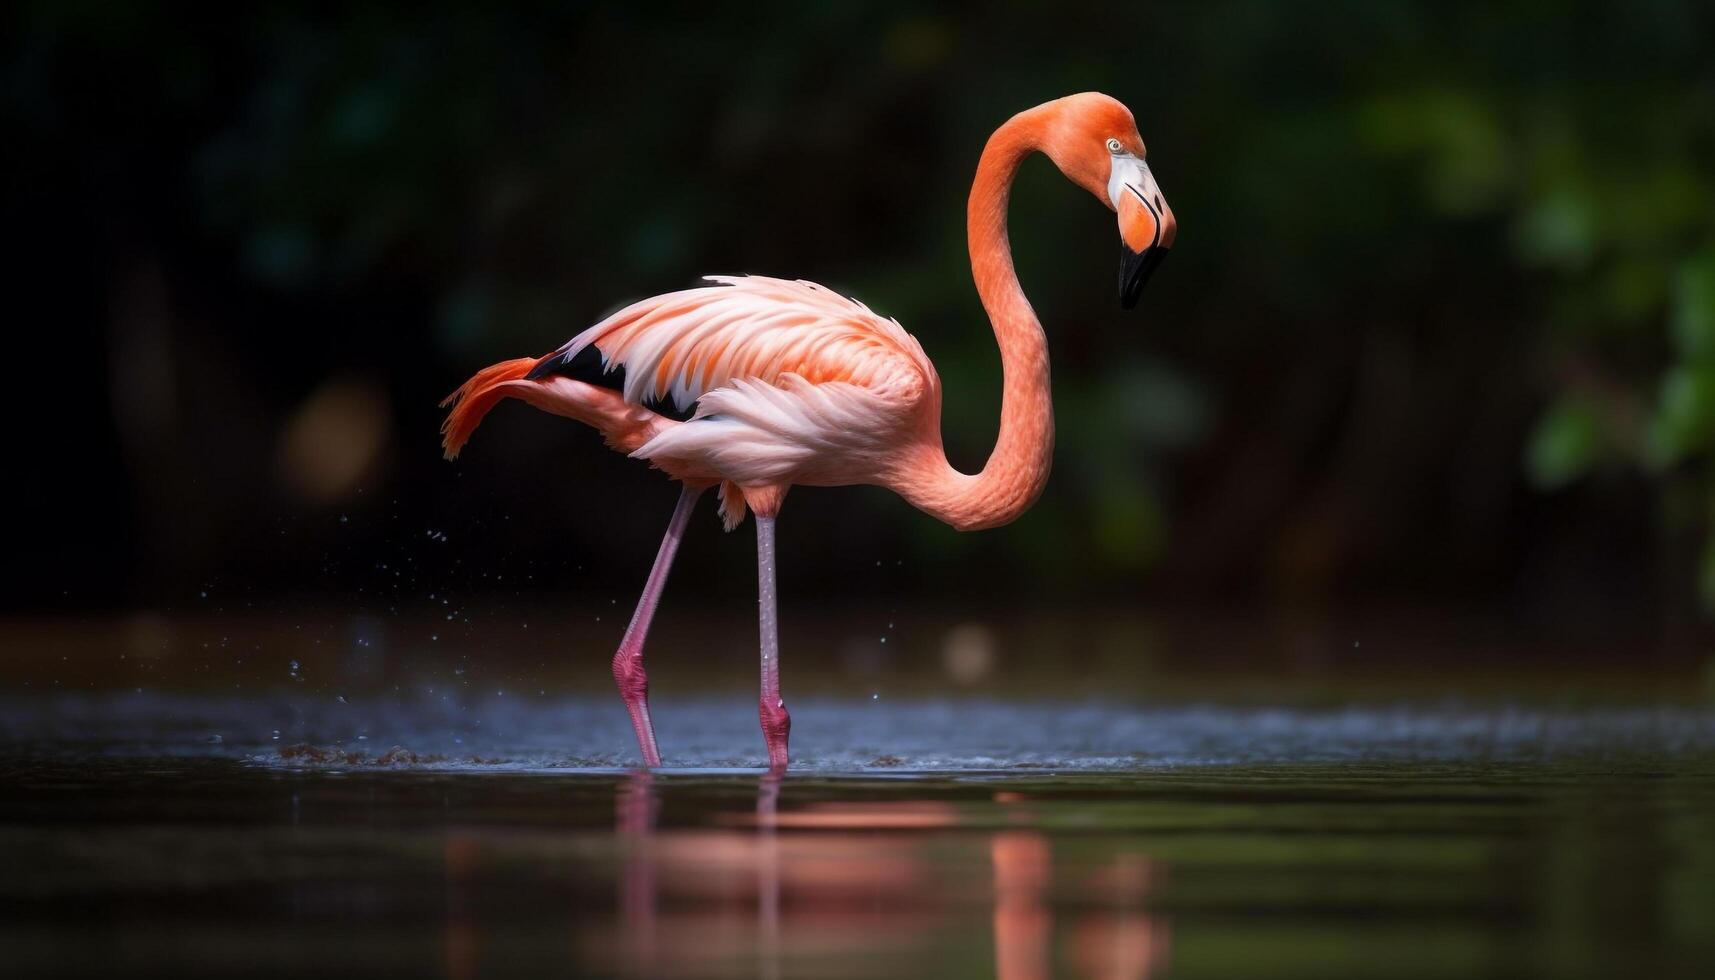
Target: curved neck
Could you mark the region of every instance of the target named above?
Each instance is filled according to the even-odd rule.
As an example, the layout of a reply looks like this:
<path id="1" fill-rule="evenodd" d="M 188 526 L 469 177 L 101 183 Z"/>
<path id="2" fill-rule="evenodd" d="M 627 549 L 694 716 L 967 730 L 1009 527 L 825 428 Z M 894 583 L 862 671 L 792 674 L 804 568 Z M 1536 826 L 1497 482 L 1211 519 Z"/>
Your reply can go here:
<path id="1" fill-rule="evenodd" d="M 1017 279 L 1006 228 L 1010 189 L 1021 162 L 1041 145 L 1042 120 L 1033 110 L 1013 117 L 990 137 L 979 163 L 967 207 L 967 232 L 973 279 L 998 341 L 1003 373 L 1002 408 L 997 442 L 980 474 L 961 474 L 947 462 L 937 430 L 923 452 L 912 461 L 897 488 L 912 505 L 963 531 L 1009 524 L 1035 501 L 1046 483 L 1052 460 L 1054 432 L 1047 345 L 1043 330 Z"/>

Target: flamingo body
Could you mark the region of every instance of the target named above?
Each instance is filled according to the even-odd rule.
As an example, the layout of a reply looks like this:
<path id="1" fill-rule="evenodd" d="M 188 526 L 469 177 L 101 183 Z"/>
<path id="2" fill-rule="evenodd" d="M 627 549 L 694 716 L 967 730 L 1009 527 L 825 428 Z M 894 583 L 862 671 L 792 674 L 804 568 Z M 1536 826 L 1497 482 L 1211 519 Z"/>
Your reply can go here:
<path id="1" fill-rule="evenodd" d="M 1052 456 L 1053 424 L 1046 339 L 1013 269 L 1004 223 L 1011 181 L 1020 162 L 1032 151 L 1045 152 L 1069 179 L 1102 199 L 1118 216 L 1122 241 L 1121 300 L 1128 307 L 1175 237 L 1176 223 L 1148 169 L 1130 112 L 1109 97 L 1087 92 L 1022 112 L 997 130 L 983 153 L 971 194 L 967 224 L 974 281 L 999 343 L 1004 377 L 1000 435 L 987 464 L 978 475 L 961 474 L 946 462 L 939 427 L 942 390 L 935 368 L 916 339 L 896 322 L 818 284 L 756 276 L 709 276 L 706 285 L 641 300 L 596 323 L 547 356 L 506 361 L 482 370 L 447 398 L 452 410 L 443 426 L 444 452 L 455 458 L 489 409 L 508 396 L 595 427 L 610 447 L 653 464 L 686 487 L 641 600 L 612 666 L 648 764 L 659 765 L 642 662 L 642 642 L 690 511 L 703 490 L 718 485 L 722 515 L 729 531 L 751 510 L 757 515 L 762 639 L 761 721 L 773 768 L 785 767 L 790 720 L 779 694 L 773 558 L 774 519 L 790 486 L 881 485 L 957 529 L 972 530 L 1006 524 L 1031 505 L 1046 482 Z M 624 368 L 624 386 L 617 390 L 554 373 L 592 347 L 606 369 Z M 695 411 L 687 421 L 672 419 L 650 407 L 666 402 Z"/>

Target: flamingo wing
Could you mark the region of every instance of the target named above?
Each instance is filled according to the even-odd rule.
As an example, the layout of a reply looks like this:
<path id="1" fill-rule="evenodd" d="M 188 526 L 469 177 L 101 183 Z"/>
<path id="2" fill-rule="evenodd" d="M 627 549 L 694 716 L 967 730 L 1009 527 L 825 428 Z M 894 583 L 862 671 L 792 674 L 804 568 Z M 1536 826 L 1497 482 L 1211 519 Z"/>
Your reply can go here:
<path id="1" fill-rule="evenodd" d="M 814 283 L 755 276 L 710 276 L 711 285 L 664 294 L 634 303 L 587 329 L 538 364 L 531 377 L 544 376 L 592 346 L 600 352 L 605 369 L 625 368 L 624 399 L 636 405 L 670 398 L 681 409 L 687 408 L 710 392 L 743 381 L 781 387 L 791 375 L 813 384 L 846 383 L 880 391 L 902 385 L 923 389 L 936 384 L 934 368 L 915 339 L 894 320 L 877 315 L 865 305 Z"/>
<path id="2" fill-rule="evenodd" d="M 623 400 L 638 407 L 669 398 L 682 410 L 695 404 L 695 414 L 685 423 L 663 426 L 630 454 L 677 472 L 698 474 L 721 481 L 722 512 L 729 530 L 745 513 L 740 488 L 783 487 L 797 482 L 830 485 L 871 482 L 904 436 L 921 398 L 939 398 L 939 379 L 919 343 L 895 321 L 815 283 L 754 276 L 719 276 L 708 285 L 653 297 L 628 306 L 583 332 L 536 364 L 530 377 L 547 376 L 592 347 L 601 354 L 604 370 L 624 368 Z"/>

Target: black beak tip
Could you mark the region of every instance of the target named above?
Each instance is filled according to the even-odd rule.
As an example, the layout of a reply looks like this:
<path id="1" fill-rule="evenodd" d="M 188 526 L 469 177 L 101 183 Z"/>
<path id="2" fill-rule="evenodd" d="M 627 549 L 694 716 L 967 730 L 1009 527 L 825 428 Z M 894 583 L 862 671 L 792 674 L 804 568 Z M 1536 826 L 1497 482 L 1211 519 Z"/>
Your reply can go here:
<path id="1" fill-rule="evenodd" d="M 1147 281 L 1164 260 L 1168 250 L 1164 247 L 1152 246 L 1139 253 L 1135 253 L 1122 243 L 1122 256 L 1119 279 L 1119 299 L 1122 309 L 1129 310 L 1134 308 Z"/>

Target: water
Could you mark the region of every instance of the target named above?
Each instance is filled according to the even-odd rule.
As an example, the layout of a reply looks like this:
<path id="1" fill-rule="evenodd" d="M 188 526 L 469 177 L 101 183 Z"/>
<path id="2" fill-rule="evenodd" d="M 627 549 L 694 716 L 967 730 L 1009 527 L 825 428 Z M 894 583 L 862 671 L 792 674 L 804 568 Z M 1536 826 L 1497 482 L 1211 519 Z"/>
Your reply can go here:
<path id="1" fill-rule="evenodd" d="M 127 693 L 0 704 L 0 940 L 10 975 L 228 975 L 798 977 L 1708 976 L 1715 957 L 1715 716 L 1703 708 L 1562 710 L 1381 705 L 1325 709 L 1130 706 L 1099 702 L 828 700 L 794 703 L 799 768 L 780 781 L 762 775 L 753 700 L 734 697 L 664 701 L 656 709 L 670 770 L 650 776 L 623 769 L 634 749 L 618 699 L 488 696 L 472 703 L 283 697 L 248 700 Z"/>

